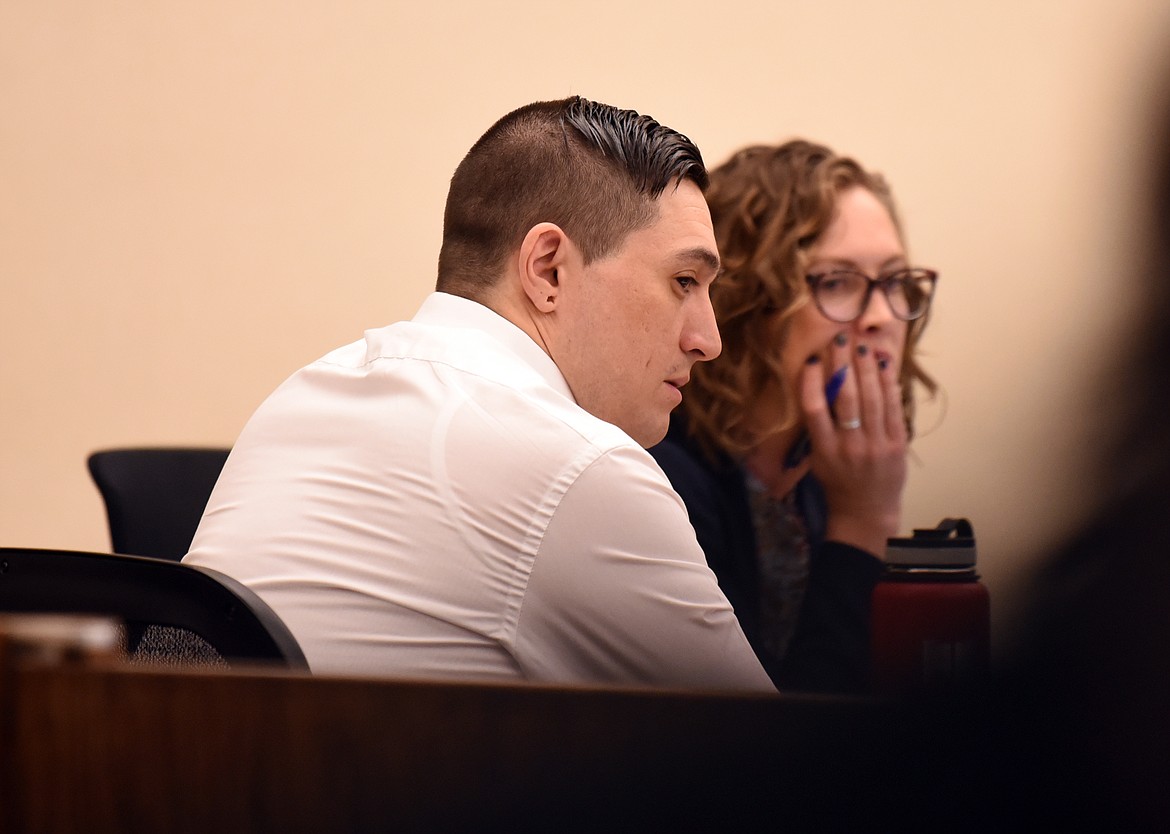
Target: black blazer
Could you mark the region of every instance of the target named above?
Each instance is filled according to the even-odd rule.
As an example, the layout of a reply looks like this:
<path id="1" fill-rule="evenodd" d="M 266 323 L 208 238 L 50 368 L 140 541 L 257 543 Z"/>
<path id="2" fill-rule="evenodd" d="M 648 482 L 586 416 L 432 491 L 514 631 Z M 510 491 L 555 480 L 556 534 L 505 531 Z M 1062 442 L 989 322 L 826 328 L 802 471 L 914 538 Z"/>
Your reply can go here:
<path id="1" fill-rule="evenodd" d="M 665 440 L 649 450 L 684 501 L 699 542 L 748 639 L 779 689 L 851 693 L 866 691 L 869 680 L 870 634 L 870 596 L 882 573 L 883 563 L 875 556 L 851 546 L 823 539 L 826 520 L 826 505 L 822 489 L 813 476 L 807 476 L 797 485 L 797 503 L 808 529 L 811 550 L 809 580 L 797 625 L 785 657 L 776 662 L 766 657 L 759 649 L 760 585 L 754 529 L 743 468 L 726 455 L 712 463 L 687 433 L 684 417 L 676 412 Z"/>

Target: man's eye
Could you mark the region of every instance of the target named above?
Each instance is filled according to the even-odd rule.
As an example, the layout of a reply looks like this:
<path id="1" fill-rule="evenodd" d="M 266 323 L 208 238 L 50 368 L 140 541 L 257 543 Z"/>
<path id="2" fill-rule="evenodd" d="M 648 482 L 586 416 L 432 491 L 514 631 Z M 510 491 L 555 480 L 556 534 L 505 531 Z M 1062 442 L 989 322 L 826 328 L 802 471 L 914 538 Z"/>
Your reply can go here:
<path id="1" fill-rule="evenodd" d="M 682 289 L 688 290 L 696 284 L 696 279 L 690 276 L 678 276 L 676 279 Z"/>

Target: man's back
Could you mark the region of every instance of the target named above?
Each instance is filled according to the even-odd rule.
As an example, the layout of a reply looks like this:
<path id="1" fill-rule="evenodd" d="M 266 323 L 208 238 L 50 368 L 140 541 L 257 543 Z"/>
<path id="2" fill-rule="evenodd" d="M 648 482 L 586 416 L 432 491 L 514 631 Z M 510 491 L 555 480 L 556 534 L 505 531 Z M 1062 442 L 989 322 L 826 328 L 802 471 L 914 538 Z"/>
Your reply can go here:
<path id="1" fill-rule="evenodd" d="M 475 302 L 437 293 L 412 321 L 369 332 L 365 341 L 342 348 L 294 375 L 258 410 L 236 444 L 196 535 L 188 561 L 219 569 L 250 585 L 281 615 L 298 638 L 314 671 L 409 677 L 643 684 L 765 690 L 770 688 L 696 544 L 682 504 L 649 456 L 622 431 L 578 408 L 552 360 L 522 331 Z"/>

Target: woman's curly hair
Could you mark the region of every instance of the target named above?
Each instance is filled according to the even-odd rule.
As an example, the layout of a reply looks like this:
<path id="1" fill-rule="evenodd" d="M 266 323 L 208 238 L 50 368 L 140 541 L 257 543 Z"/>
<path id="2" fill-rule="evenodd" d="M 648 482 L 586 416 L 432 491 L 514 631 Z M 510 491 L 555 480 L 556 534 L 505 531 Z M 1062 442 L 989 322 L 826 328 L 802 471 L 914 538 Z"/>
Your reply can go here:
<path id="1" fill-rule="evenodd" d="M 767 434 L 788 429 L 800 419 L 794 392 L 785 390 L 775 339 L 775 318 L 780 317 L 781 345 L 787 334 L 789 320 L 812 299 L 805 280 L 809 251 L 832 221 L 838 194 L 855 185 L 870 190 L 888 210 L 901 236 L 901 227 L 889 188 L 882 177 L 823 146 L 800 139 L 777 146 L 747 146 L 711 173 L 707 196 L 724 272 L 712 288 L 712 300 L 723 344 L 722 354 L 714 361 L 696 364 L 683 403 L 690 431 L 707 454 L 715 458 L 721 453 L 740 459 Z M 918 364 L 914 353 L 928 320 L 928 315 L 909 323 L 900 380 L 908 431 L 913 429 L 913 385 L 916 380 L 933 393 L 937 386 Z M 784 392 L 784 406 L 764 435 L 747 423 L 750 402 L 771 383 Z"/>

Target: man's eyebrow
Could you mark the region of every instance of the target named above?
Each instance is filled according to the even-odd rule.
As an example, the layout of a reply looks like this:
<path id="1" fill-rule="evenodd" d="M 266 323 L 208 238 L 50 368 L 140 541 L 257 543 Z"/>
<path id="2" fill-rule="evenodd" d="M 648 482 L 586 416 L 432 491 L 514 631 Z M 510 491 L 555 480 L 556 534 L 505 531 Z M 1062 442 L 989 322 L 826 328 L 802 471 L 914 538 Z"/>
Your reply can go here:
<path id="1" fill-rule="evenodd" d="M 691 262 L 698 261 L 717 274 L 722 271 L 721 263 L 719 258 L 711 249 L 701 246 L 697 246 L 692 248 L 680 251 L 676 254 L 675 259 L 680 262 Z"/>

